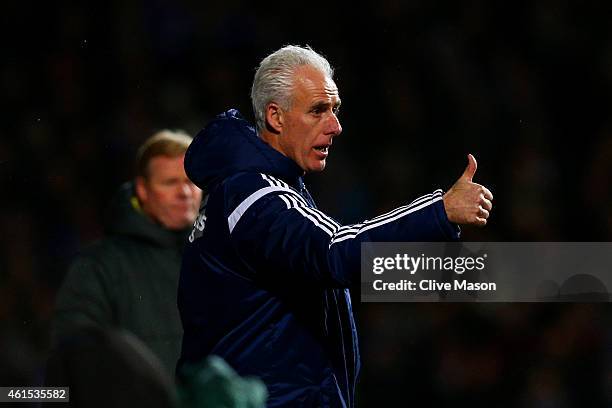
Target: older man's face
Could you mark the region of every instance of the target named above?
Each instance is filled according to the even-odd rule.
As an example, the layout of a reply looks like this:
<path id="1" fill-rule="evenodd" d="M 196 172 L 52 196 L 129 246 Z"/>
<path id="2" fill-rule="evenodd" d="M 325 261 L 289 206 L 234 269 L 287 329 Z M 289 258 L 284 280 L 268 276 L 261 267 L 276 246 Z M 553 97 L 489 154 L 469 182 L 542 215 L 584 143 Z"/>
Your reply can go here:
<path id="1" fill-rule="evenodd" d="M 197 215 L 201 197 L 201 190 L 192 183 L 186 175 L 183 165 L 184 155 L 178 157 L 158 156 L 151 159 L 148 165 L 148 174 L 146 178 L 139 177 L 136 182 L 136 191 L 144 212 L 151 218 L 170 230 L 179 230 L 190 226 L 194 221 Z"/>
<path id="2" fill-rule="evenodd" d="M 327 158 L 333 138 L 341 133 L 342 129 L 337 116 L 340 100 L 337 87 L 332 80 L 319 71 L 309 66 L 303 66 L 296 70 L 292 105 L 289 111 L 283 111 L 283 124 L 279 140 L 279 146 L 282 153 L 293 160 L 306 172 L 322 171 L 325 167 Z"/>

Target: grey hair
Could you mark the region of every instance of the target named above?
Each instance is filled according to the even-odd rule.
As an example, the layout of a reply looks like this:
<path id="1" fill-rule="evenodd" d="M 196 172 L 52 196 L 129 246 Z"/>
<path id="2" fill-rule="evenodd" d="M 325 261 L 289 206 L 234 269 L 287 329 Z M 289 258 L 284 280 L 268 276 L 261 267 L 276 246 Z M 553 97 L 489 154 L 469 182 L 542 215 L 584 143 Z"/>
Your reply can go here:
<path id="1" fill-rule="evenodd" d="M 311 66 L 325 74 L 329 79 L 333 79 L 333 69 L 327 60 L 321 55 L 316 52 L 309 46 L 304 47 L 289 45 L 274 52 L 263 59 L 256 71 L 251 90 L 251 100 L 258 129 L 264 129 L 266 124 L 266 109 L 269 103 L 274 102 L 278 104 L 284 109 L 289 109 L 292 103 L 293 75 L 296 69 L 301 66 Z"/>

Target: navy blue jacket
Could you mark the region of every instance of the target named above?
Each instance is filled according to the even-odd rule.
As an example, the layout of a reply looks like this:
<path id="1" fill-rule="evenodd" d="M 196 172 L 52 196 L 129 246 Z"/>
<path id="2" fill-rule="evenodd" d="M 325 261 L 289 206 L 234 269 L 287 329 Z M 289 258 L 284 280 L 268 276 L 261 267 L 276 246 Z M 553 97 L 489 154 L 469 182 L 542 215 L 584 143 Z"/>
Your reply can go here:
<path id="1" fill-rule="evenodd" d="M 348 287 L 360 279 L 360 243 L 366 241 L 445 241 L 458 239 L 459 229 L 446 218 L 442 200 L 442 191 L 438 190 L 390 212 L 355 225 L 342 226 L 317 209 L 302 180 L 303 171 L 295 163 L 258 138 L 255 129 L 233 109 L 220 115 L 197 135 L 186 154 L 185 169 L 190 179 L 205 191 L 205 201 L 194 227 L 184 254 L 179 286 L 178 302 L 184 329 L 182 352 L 178 370 L 186 363 L 199 361 L 211 353 L 221 356 L 242 375 L 255 375 L 266 383 L 269 393 L 268 406 L 314 406 L 353 407 L 360 364 L 357 336 Z"/>

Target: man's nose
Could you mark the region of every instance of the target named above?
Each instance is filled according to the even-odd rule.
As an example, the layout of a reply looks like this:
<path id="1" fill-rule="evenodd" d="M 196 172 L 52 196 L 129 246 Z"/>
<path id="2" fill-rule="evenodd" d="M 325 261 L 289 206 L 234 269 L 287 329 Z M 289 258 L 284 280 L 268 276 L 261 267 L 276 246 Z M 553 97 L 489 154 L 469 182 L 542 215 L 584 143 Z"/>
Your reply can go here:
<path id="1" fill-rule="evenodd" d="M 190 182 L 182 182 L 179 188 L 179 193 L 181 197 L 185 197 L 187 198 L 192 196 L 193 194 L 193 190 L 191 186 Z"/>
<path id="2" fill-rule="evenodd" d="M 342 127 L 338 118 L 336 114 L 332 113 L 331 112 L 330 118 L 328 122 L 327 134 L 330 134 L 334 136 L 338 136 L 342 131 Z"/>

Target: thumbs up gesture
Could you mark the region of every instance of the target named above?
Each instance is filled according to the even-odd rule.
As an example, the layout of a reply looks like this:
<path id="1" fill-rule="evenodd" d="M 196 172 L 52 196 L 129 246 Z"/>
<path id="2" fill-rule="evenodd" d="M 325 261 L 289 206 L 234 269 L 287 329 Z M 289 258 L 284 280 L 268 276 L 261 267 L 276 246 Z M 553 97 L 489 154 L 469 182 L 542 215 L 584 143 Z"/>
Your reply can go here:
<path id="1" fill-rule="evenodd" d="M 469 154 L 467 167 L 461 176 L 443 197 L 444 205 L 449 221 L 458 224 L 468 224 L 480 226 L 486 225 L 492 206 L 493 195 L 487 188 L 472 181 L 477 168 L 477 162 L 473 155 Z"/>

